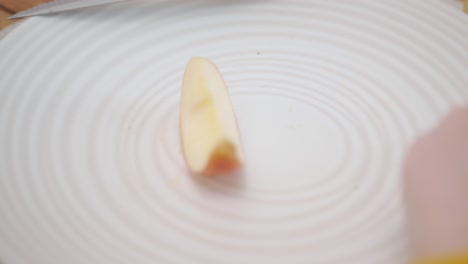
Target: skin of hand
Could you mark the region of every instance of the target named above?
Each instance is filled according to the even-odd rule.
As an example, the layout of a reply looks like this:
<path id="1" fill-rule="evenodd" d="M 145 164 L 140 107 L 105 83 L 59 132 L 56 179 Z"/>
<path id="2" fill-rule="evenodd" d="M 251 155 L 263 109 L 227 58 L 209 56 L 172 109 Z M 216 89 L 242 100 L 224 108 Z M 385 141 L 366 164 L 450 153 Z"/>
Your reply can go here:
<path id="1" fill-rule="evenodd" d="M 409 224 L 410 239 L 415 258 L 422 258 L 443 256 L 468 252 L 468 108 L 454 110 L 440 123 L 438 127 L 422 137 L 413 145 L 408 154 L 404 170 L 405 194 Z"/>

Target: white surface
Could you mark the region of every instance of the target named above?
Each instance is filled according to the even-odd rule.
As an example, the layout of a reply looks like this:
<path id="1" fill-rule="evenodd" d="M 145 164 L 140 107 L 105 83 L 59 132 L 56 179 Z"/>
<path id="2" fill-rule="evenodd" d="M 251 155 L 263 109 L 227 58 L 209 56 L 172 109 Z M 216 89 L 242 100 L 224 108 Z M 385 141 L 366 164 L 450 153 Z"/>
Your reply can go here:
<path id="1" fill-rule="evenodd" d="M 30 19 L 1 41 L 0 80 L 0 256 L 5 264 L 80 263 L 253 263 L 388 264 L 403 263 L 407 257 L 404 216 L 400 188 L 400 167 L 405 149 L 415 137 L 429 128 L 453 106 L 468 102 L 468 17 L 461 12 L 461 2 L 444 0 L 328 1 L 259 1 L 217 2 L 167 1 L 113 5 L 95 9 Z M 231 93 L 245 148 L 247 165 L 242 174 L 206 180 L 188 175 L 181 155 L 178 125 L 178 103 L 184 65 L 194 55 L 212 59 L 223 73 Z"/>
<path id="2" fill-rule="evenodd" d="M 22 22 L 15 22 L 17 23 L 11 24 L 8 26 L 0 30 L 0 40 L 4 38 L 9 33 L 18 26 Z"/>

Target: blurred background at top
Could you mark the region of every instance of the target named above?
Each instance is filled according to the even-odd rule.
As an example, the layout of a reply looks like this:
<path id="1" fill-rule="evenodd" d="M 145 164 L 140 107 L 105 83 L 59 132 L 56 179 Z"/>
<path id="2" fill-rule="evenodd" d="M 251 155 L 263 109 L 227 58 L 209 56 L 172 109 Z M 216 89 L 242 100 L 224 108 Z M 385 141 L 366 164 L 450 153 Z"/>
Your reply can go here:
<path id="1" fill-rule="evenodd" d="M 8 20 L 8 17 L 18 12 L 23 10 L 28 9 L 37 5 L 45 3 L 51 1 L 49 0 L 0 0 L 0 30 L 4 28 L 17 21 L 18 20 Z"/>

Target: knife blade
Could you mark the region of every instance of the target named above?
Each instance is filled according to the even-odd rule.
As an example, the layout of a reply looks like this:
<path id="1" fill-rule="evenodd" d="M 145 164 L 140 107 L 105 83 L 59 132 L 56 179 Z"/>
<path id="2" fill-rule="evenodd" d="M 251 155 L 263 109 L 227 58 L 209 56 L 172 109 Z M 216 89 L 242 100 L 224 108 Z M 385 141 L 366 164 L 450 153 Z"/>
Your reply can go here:
<path id="1" fill-rule="evenodd" d="M 8 19 L 13 19 L 31 16 L 50 14 L 65 11 L 95 6 L 114 3 L 118 2 L 129 1 L 127 0 L 58 0 L 50 2 L 25 10 L 17 13 Z"/>

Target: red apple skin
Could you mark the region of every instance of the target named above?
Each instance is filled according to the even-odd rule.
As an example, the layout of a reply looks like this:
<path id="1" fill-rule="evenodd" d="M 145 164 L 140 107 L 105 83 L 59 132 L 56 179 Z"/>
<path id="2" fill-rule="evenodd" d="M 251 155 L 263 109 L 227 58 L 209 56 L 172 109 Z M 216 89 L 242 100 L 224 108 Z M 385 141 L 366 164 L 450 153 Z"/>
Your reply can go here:
<path id="1" fill-rule="evenodd" d="M 226 175 L 234 172 L 240 168 L 242 164 L 236 157 L 236 150 L 234 146 L 227 142 L 219 144 L 221 145 L 213 152 L 205 170 L 200 174 L 207 176 Z"/>

